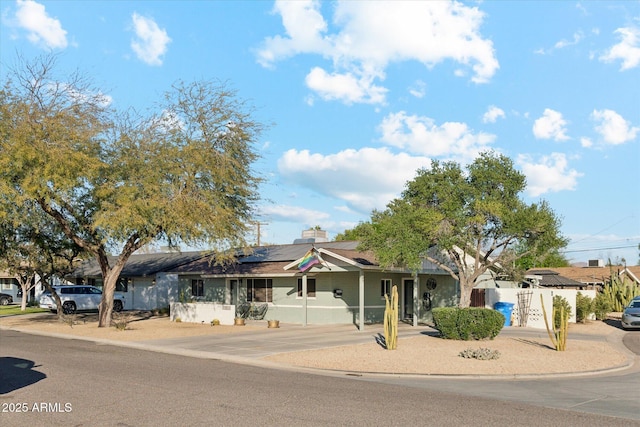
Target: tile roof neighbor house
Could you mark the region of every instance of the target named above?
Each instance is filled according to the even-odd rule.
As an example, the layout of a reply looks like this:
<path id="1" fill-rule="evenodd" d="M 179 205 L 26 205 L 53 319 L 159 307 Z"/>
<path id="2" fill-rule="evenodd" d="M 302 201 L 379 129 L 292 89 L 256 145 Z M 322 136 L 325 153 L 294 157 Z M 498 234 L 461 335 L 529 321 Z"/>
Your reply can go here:
<path id="1" fill-rule="evenodd" d="M 640 266 L 622 266 L 618 265 L 612 266 L 597 265 L 599 266 L 577 267 L 556 267 L 547 269 L 565 277 L 582 283 L 589 286 L 594 287 L 598 286 L 601 287 L 609 280 L 612 274 L 627 278 L 638 285 L 640 285 Z"/>
<path id="2" fill-rule="evenodd" d="M 401 318 L 414 325 L 431 320 L 431 307 L 456 305 L 458 299 L 459 285 L 447 272 L 428 262 L 415 274 L 409 270 L 380 268 L 373 253 L 357 250 L 358 242 L 352 241 L 325 242 L 316 240 L 311 243 L 303 243 L 255 247 L 248 253 L 238 253 L 235 264 L 217 265 L 213 256 L 202 252 L 194 252 L 133 255 L 124 267 L 118 285 L 118 291 L 127 293 L 125 309 L 153 309 L 166 307 L 175 302 L 190 302 L 214 303 L 238 306 L 244 303 L 266 305 L 267 311 L 265 318 L 300 324 L 322 324 L 353 323 L 362 328 L 364 323 L 382 322 L 385 303 L 384 294 L 390 292 L 391 285 L 397 285 L 399 294 L 399 310 Z M 83 263 L 68 279 L 102 286 L 100 269 L 94 259 Z M 317 257 L 307 269 L 300 267 L 303 260 L 308 256 Z"/>

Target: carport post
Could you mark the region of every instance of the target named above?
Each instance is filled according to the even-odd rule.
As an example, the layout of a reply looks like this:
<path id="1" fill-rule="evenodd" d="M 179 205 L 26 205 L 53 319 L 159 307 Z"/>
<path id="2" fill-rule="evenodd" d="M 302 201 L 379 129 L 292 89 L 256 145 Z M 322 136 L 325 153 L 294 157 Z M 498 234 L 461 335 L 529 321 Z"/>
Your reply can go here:
<path id="1" fill-rule="evenodd" d="M 419 291 L 419 276 L 416 274 L 414 274 L 413 287 L 413 306 L 414 304 L 413 313 L 413 326 L 416 327 L 418 326 L 418 320 L 420 305 L 420 301 L 418 297 Z"/>
<path id="2" fill-rule="evenodd" d="M 307 315 L 307 275 L 308 274 L 304 273 L 302 279 L 302 284 L 303 306 L 303 326 L 307 327 L 307 320 L 308 322 Z"/>
<path id="3" fill-rule="evenodd" d="M 364 331 L 364 322 L 365 312 L 364 307 L 365 301 L 364 292 L 365 288 L 364 271 L 360 269 L 359 276 L 359 331 Z"/>

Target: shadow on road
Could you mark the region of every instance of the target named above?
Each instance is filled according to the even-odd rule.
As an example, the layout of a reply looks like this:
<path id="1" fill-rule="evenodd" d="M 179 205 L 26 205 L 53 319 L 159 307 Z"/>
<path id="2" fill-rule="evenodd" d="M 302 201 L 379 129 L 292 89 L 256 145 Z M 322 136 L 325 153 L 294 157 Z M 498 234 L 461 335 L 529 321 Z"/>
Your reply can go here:
<path id="1" fill-rule="evenodd" d="M 10 357 L 0 357 L 0 377 L 3 381 L 0 381 L 0 395 L 9 393 L 15 390 L 28 386 L 46 378 L 46 375 L 32 369 L 37 367 L 33 361 L 20 358 Z"/>

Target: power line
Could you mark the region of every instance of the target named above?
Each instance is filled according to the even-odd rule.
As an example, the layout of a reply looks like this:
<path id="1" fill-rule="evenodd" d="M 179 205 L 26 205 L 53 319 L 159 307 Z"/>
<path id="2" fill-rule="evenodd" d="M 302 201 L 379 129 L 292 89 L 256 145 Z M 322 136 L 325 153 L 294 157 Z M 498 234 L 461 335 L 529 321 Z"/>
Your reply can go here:
<path id="1" fill-rule="evenodd" d="M 608 226 L 601 230 L 593 234 L 587 236 L 573 243 L 575 243 L 580 242 L 590 238 L 596 236 L 601 233 L 608 230 L 617 225 L 630 218 L 632 218 L 635 216 L 632 214 L 623 218 L 617 222 Z"/>
<path id="2" fill-rule="evenodd" d="M 636 245 L 631 245 L 627 246 L 623 246 L 611 247 L 600 248 L 584 249 L 571 250 L 559 251 L 562 253 L 586 252 L 605 250 L 622 249 L 635 248 L 639 247 Z"/>

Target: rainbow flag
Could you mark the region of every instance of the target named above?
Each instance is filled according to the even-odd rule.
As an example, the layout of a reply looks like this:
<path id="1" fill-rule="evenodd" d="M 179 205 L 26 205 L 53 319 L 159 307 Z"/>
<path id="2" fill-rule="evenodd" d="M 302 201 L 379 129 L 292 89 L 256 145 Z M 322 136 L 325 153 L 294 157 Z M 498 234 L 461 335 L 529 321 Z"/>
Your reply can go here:
<path id="1" fill-rule="evenodd" d="M 308 270 L 316 264 L 320 264 L 321 260 L 318 252 L 314 247 L 305 254 L 298 266 L 299 271 L 304 272 Z"/>

